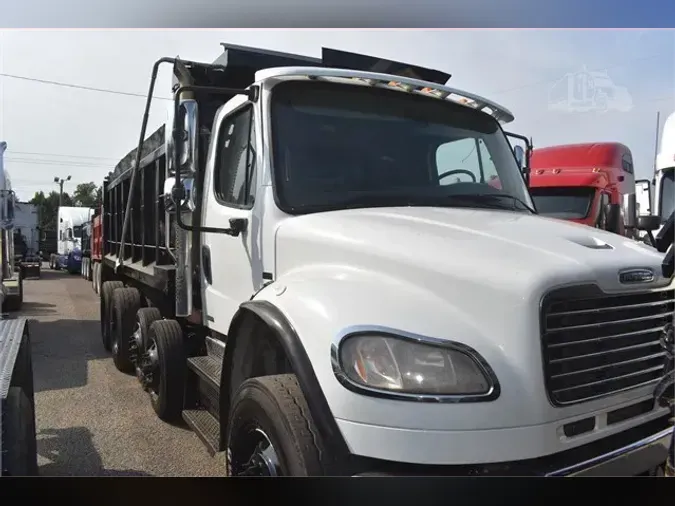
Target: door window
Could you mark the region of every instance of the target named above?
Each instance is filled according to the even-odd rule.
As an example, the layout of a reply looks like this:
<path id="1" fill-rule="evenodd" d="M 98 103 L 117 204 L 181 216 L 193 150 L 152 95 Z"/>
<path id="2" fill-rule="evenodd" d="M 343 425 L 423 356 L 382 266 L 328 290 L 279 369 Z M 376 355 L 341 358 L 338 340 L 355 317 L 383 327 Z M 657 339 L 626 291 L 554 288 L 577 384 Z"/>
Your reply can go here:
<path id="1" fill-rule="evenodd" d="M 216 198 L 221 204 L 234 207 L 247 208 L 252 207 L 255 190 L 255 163 L 256 153 L 253 114 L 253 107 L 247 107 L 225 119 L 221 126 L 218 141 L 218 149 L 214 179 L 214 187 Z"/>

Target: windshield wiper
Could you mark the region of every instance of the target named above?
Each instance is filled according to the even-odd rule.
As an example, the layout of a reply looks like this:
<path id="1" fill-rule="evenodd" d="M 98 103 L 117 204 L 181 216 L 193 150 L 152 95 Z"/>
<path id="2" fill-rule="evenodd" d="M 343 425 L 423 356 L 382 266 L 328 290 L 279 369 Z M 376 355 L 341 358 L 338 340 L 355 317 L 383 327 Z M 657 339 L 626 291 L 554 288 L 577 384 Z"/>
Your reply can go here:
<path id="1" fill-rule="evenodd" d="M 526 210 L 536 215 L 536 211 L 530 206 L 522 200 L 512 195 L 503 193 L 497 194 L 464 194 L 448 195 L 448 198 L 479 203 L 485 203 L 502 201 L 505 199 L 510 200 L 512 203 L 511 209 L 518 209 L 517 205 L 519 205 Z"/>

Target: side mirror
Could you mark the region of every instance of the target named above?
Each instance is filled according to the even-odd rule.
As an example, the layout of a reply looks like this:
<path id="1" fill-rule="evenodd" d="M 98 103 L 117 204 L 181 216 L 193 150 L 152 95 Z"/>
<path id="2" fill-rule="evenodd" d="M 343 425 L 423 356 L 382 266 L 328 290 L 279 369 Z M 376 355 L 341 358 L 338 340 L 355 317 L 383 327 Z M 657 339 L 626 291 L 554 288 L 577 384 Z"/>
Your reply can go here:
<path id="1" fill-rule="evenodd" d="M 504 133 L 513 147 L 512 148 L 516 161 L 523 175 L 526 184 L 529 188 L 530 180 L 530 159 L 533 149 L 531 140 L 524 136 L 510 132 L 504 132 Z M 524 144 L 525 148 L 520 144 L 513 145 L 510 139 L 514 139 Z"/>
<path id="2" fill-rule="evenodd" d="M 607 231 L 619 234 L 621 230 L 622 221 L 621 212 L 621 208 L 620 204 L 608 204 L 605 208 L 605 212 L 607 227 Z"/>
<path id="3" fill-rule="evenodd" d="M 521 170 L 524 168 L 525 162 L 525 152 L 523 148 L 519 145 L 516 145 L 513 150 L 515 157 L 519 167 Z"/>
<path id="4" fill-rule="evenodd" d="M 642 215 L 649 215 L 652 213 L 651 190 L 651 182 L 648 180 L 636 180 L 635 185 L 637 206 L 638 206 L 637 214 Z"/>
<path id="5" fill-rule="evenodd" d="M 660 219 L 658 216 L 650 215 L 642 215 L 637 217 L 637 229 L 643 231 L 652 231 L 657 230 L 660 226 Z"/>

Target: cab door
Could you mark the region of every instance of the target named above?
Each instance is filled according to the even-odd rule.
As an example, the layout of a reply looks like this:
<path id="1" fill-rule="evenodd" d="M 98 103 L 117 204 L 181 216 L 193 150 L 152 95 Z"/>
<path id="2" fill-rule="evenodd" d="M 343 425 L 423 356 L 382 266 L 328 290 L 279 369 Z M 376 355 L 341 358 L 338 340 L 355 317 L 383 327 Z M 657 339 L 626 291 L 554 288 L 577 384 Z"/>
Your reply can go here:
<path id="1" fill-rule="evenodd" d="M 257 154 L 257 127 L 254 117 L 254 105 L 243 97 L 237 97 L 228 103 L 228 110 L 219 112 L 215 130 L 212 134 L 215 144 L 210 150 L 208 167 L 213 167 L 213 171 L 208 171 L 204 181 L 202 226 L 207 229 L 219 231 L 202 231 L 201 236 L 201 278 L 204 324 L 222 334 L 227 334 L 230 323 L 241 303 L 250 299 L 262 284 L 260 252 L 260 220 L 256 218 Z"/>

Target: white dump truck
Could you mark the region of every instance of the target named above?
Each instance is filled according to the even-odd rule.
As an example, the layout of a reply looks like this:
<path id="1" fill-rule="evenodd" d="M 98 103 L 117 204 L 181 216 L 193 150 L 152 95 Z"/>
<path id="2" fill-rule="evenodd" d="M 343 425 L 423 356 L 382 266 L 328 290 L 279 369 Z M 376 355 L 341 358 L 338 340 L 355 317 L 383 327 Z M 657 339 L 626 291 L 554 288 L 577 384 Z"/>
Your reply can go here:
<path id="1" fill-rule="evenodd" d="M 0 319 L 0 476 L 30 476 L 38 474 L 36 442 L 34 394 L 31 349 L 28 323 L 25 318 L 13 315 L 1 314 Z M 20 297 L 17 288 L 23 285 L 15 279 L 19 276 L 14 271 L 13 232 L 15 199 L 8 174 L 4 171 L 3 156 L 7 146 L 6 142 L 0 140 L 0 247 L 2 284 L 0 286 L 0 302 L 3 308 L 15 310 L 20 308 Z"/>
<path id="2" fill-rule="evenodd" d="M 182 417 L 213 454 L 224 452 L 229 475 L 468 475 L 629 475 L 653 473 L 664 463 L 671 434 L 670 411 L 655 404 L 653 390 L 664 374 L 663 335 L 672 329 L 675 283 L 662 269 L 664 253 L 611 232 L 536 215 L 526 183 L 527 159 L 522 173 L 502 126 L 515 118 L 508 109 L 480 96 L 447 86 L 448 74 L 406 64 L 326 49 L 318 59 L 224 44 L 223 54 L 212 64 L 163 58 L 155 64 L 138 144 L 104 180 L 100 315 L 102 340 L 119 370 L 137 374 L 159 419 L 171 421 Z M 160 65 L 172 65 L 174 101 L 172 119 L 146 139 L 147 117 Z"/>

